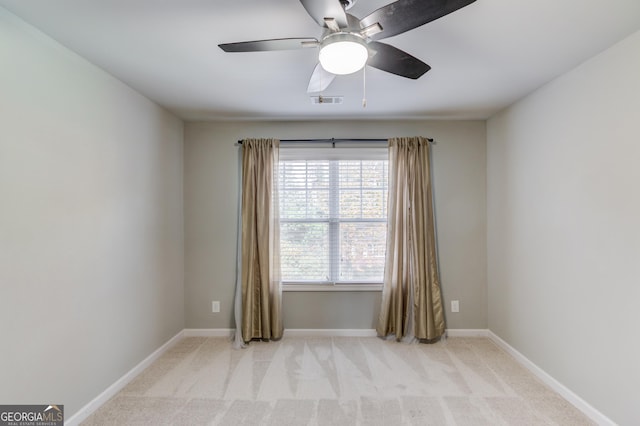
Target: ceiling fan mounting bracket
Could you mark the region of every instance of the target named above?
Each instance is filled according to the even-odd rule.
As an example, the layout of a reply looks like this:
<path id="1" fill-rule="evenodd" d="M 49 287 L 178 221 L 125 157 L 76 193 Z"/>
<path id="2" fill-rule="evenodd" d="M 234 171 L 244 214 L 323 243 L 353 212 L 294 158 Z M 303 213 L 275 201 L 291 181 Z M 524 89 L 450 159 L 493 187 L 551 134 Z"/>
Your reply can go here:
<path id="1" fill-rule="evenodd" d="M 349 10 L 356 2 L 358 0 L 340 0 L 341 5 L 342 5 L 345 10 Z"/>

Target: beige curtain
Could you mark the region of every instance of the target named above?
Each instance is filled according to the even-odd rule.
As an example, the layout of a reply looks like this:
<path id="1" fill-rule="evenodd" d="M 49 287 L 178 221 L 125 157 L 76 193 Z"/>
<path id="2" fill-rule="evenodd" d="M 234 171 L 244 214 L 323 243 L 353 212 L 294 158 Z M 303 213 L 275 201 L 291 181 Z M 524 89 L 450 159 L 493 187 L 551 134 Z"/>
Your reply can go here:
<path id="1" fill-rule="evenodd" d="M 429 141 L 425 138 L 393 138 L 389 140 L 389 185 L 387 247 L 381 310 L 377 330 L 379 336 L 395 335 L 396 340 L 409 340 L 413 339 L 432 340 L 441 337 L 445 330 L 445 324 L 437 266 L 434 216 L 431 185 Z"/>
<path id="2" fill-rule="evenodd" d="M 282 337 L 283 329 L 281 310 L 281 289 L 279 247 L 279 230 L 277 176 L 279 141 L 274 139 L 245 139 L 243 143 L 242 170 L 242 222 L 241 245 L 242 250 L 241 275 L 241 332 L 244 343 L 254 339 L 278 339 Z"/>

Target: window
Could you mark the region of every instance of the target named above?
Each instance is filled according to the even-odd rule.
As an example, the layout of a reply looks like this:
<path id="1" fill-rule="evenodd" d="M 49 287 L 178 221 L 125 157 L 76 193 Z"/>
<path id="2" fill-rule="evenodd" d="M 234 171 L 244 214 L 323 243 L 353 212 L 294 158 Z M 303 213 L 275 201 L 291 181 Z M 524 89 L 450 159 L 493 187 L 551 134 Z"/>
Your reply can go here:
<path id="1" fill-rule="evenodd" d="M 344 151 L 345 148 L 329 149 L 331 154 L 317 149 L 297 150 L 297 155 L 290 154 L 286 148 L 281 150 L 281 159 L 279 165 L 280 241 L 281 271 L 284 284 L 380 284 L 383 280 L 385 258 L 388 161 L 386 149 Z"/>

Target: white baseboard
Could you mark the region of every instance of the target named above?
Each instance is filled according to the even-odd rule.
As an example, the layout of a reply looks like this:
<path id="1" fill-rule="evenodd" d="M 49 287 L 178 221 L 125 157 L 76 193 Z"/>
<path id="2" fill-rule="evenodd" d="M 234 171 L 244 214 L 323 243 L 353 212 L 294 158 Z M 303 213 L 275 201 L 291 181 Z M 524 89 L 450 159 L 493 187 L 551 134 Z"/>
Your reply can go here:
<path id="1" fill-rule="evenodd" d="M 616 426 L 616 423 L 603 414 L 546 372 L 498 336 L 489 330 L 488 337 L 497 345 L 516 359 L 522 365 L 543 382 L 581 411 L 592 420 L 599 425 Z"/>
<path id="2" fill-rule="evenodd" d="M 377 332 L 373 329 L 284 329 L 284 337 L 375 337 Z M 235 329 L 184 329 L 184 337 L 222 337 L 233 336 Z"/>
<path id="3" fill-rule="evenodd" d="M 104 404 L 123 388 L 146 368 L 150 365 L 172 346 L 180 340 L 183 336 L 184 329 L 178 333 L 168 341 L 124 375 L 96 397 L 71 416 L 70 418 L 65 420 L 65 426 L 74 426 L 78 425 Z"/>
<path id="4" fill-rule="evenodd" d="M 489 329 L 446 329 L 446 337 L 489 337 Z"/>
<path id="5" fill-rule="evenodd" d="M 377 334 L 375 329 L 285 329 L 284 333 L 284 337 L 375 337 Z"/>
<path id="6" fill-rule="evenodd" d="M 375 329 L 285 329 L 284 336 L 295 337 L 376 337 L 377 333 Z M 446 333 L 448 337 L 487 337 L 489 332 L 487 329 L 447 329 Z"/>
<path id="7" fill-rule="evenodd" d="M 217 329 L 183 329 L 184 337 L 232 337 L 235 332 L 235 329 L 221 328 Z"/>
<path id="8" fill-rule="evenodd" d="M 284 337 L 376 337 L 377 334 L 375 329 L 284 329 Z M 233 336 L 235 329 L 184 329 L 184 337 L 222 337 Z M 490 331 L 486 329 L 447 329 L 446 333 L 448 337 L 488 337 Z"/>

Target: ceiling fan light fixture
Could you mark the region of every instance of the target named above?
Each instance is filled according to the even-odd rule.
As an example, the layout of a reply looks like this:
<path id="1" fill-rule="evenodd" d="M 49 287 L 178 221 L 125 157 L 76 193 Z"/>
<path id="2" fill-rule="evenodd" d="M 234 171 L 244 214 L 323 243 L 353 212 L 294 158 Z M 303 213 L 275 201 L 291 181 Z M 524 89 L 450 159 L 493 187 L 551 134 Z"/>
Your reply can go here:
<path id="1" fill-rule="evenodd" d="M 342 75 L 350 74 L 362 69 L 365 65 L 369 55 L 366 43 L 361 37 L 351 33 L 333 33 L 328 36 L 321 42 L 319 56 L 319 62 L 326 71 L 333 74 Z"/>

